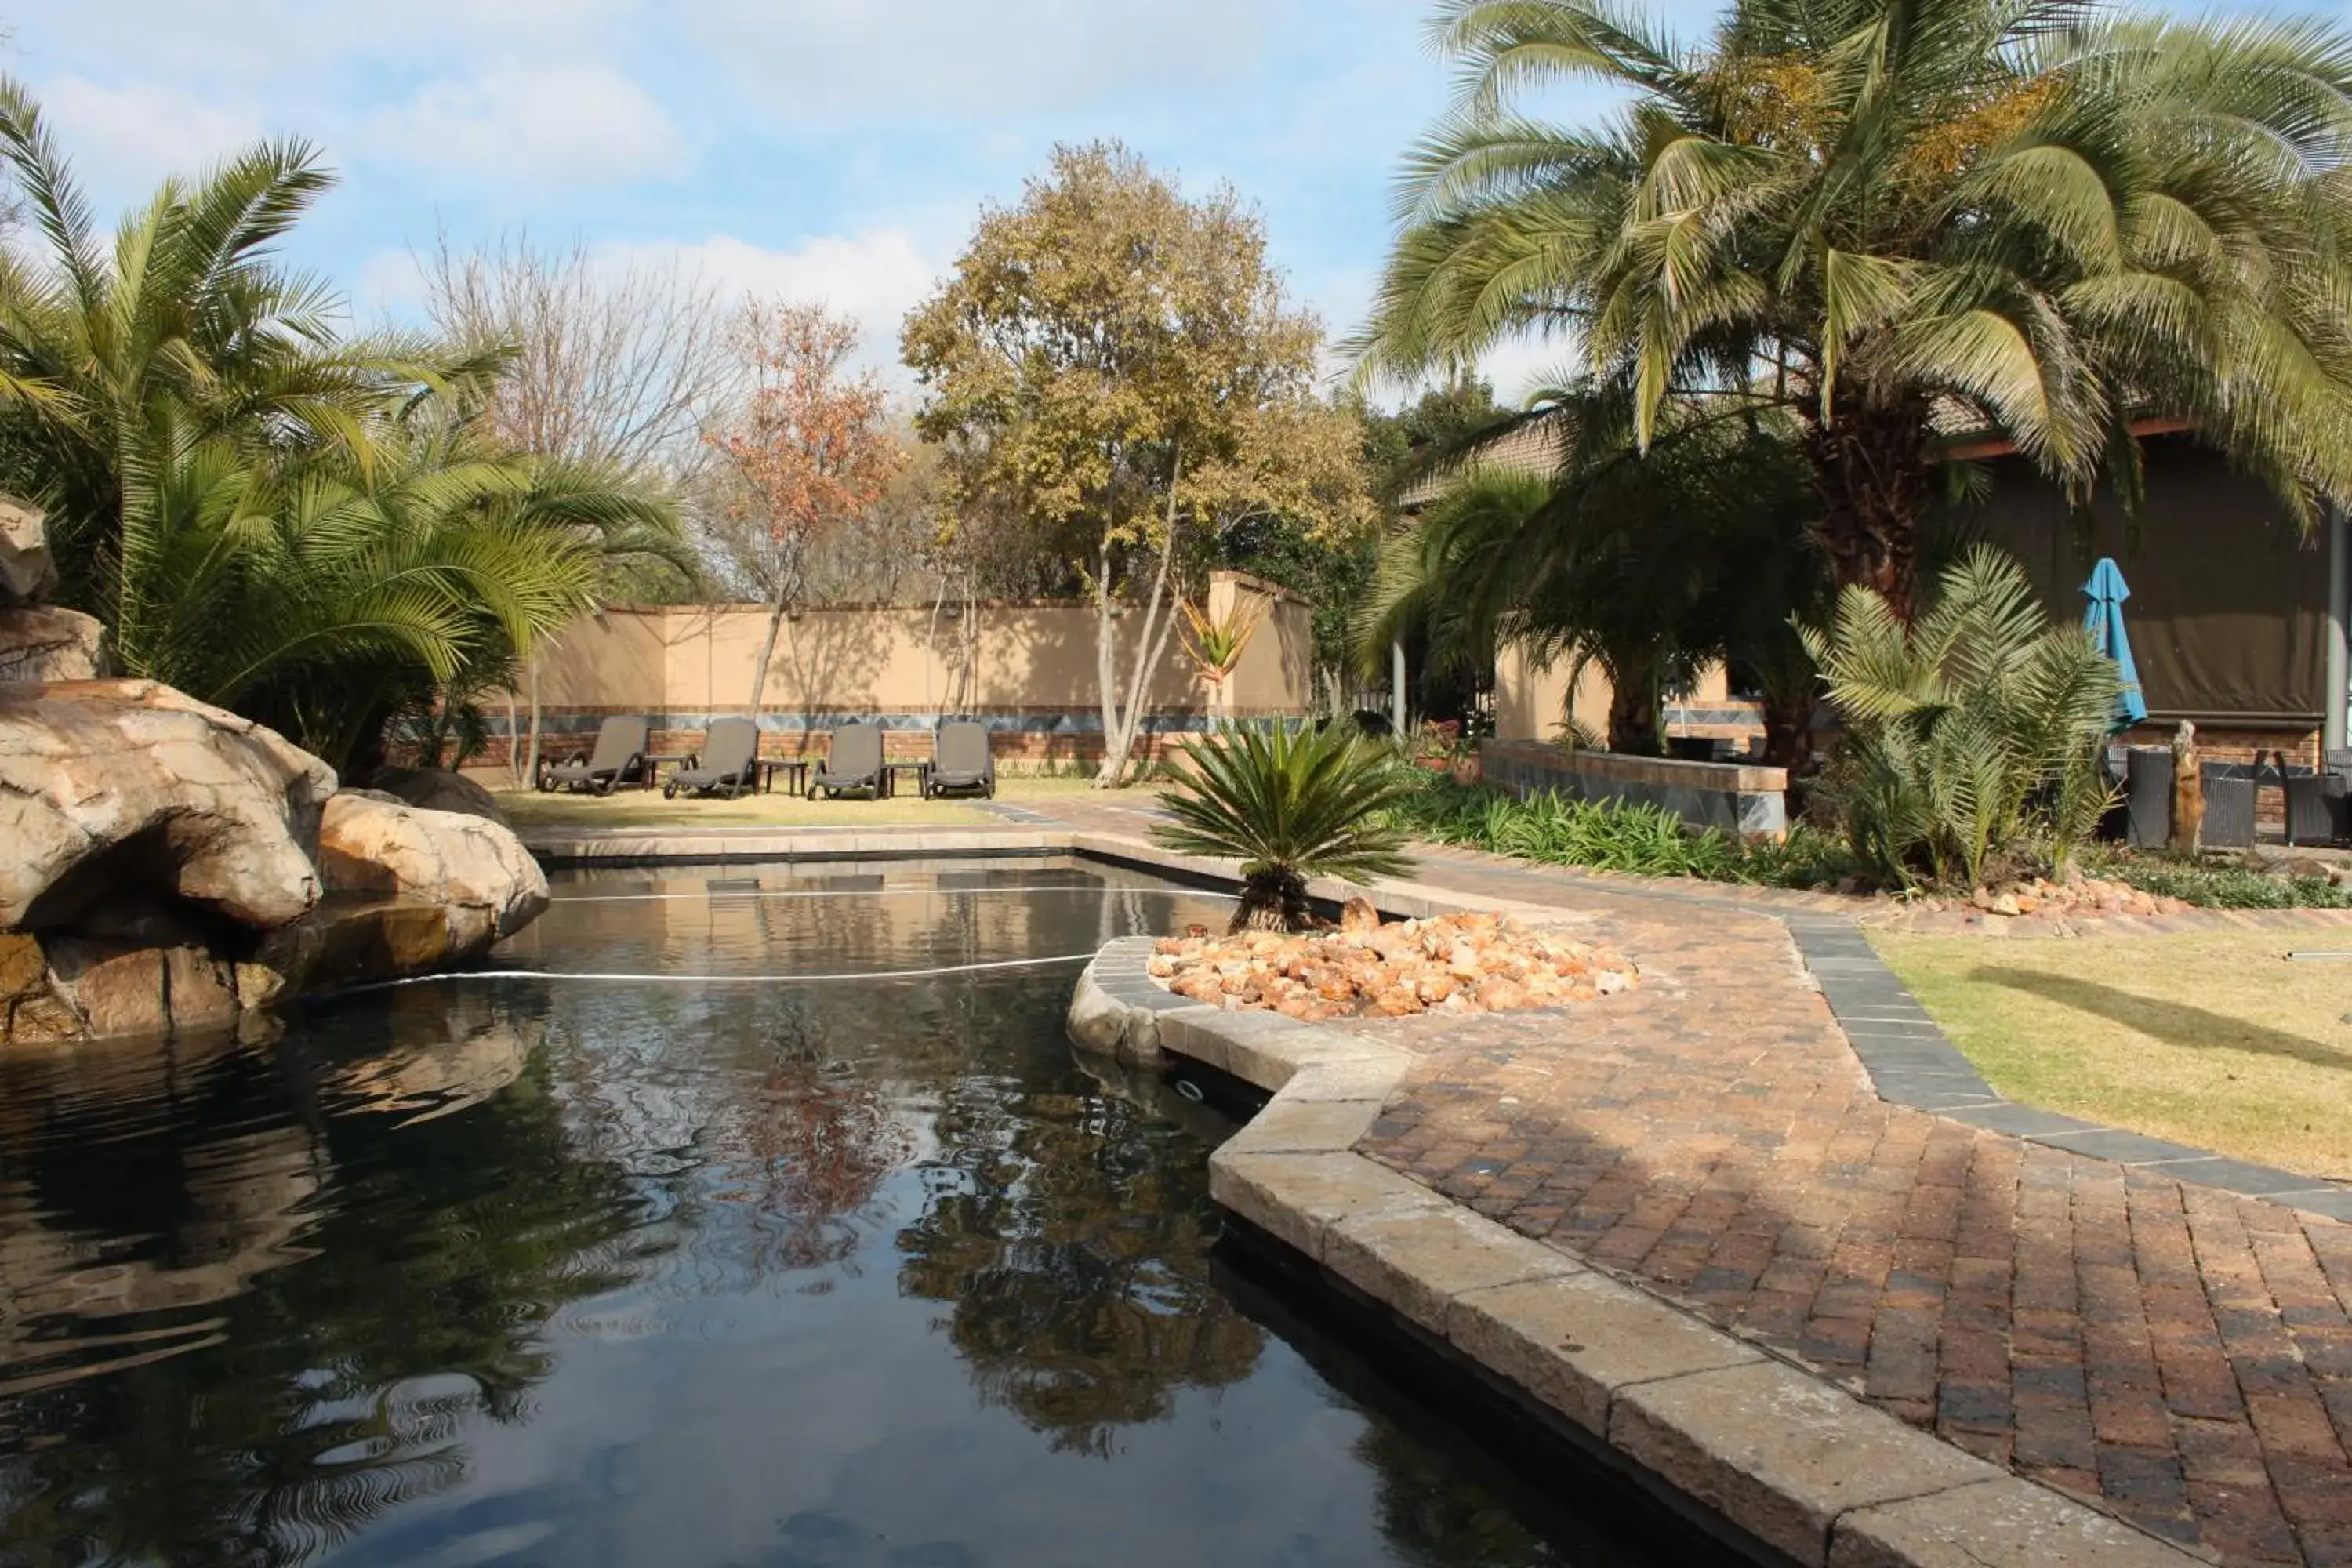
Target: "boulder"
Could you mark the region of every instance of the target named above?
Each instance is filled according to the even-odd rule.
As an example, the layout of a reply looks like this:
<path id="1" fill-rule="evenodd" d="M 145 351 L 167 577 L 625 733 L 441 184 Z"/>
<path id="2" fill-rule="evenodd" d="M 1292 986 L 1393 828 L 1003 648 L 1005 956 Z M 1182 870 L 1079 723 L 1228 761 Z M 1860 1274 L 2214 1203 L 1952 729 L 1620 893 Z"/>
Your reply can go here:
<path id="1" fill-rule="evenodd" d="M 327 801 L 320 830 L 318 865 L 326 886 L 332 893 L 372 896 L 399 904 L 436 906 L 445 917 L 446 950 L 422 964 L 414 952 L 404 953 L 397 967 L 404 972 L 469 960 L 535 919 L 548 905 L 548 888 L 542 870 L 511 830 L 472 816 L 413 806 L 376 792 L 345 791 Z"/>
<path id="2" fill-rule="evenodd" d="M 314 907 L 321 890 L 310 859 L 322 806 L 336 786 L 332 770 L 268 729 L 149 680 L 93 680 L 46 685 L 0 684 L 0 930 L 74 930 L 92 906 L 132 893 L 167 897 L 214 918 L 260 931 L 289 925 Z"/>
<path id="3" fill-rule="evenodd" d="M 59 578 L 46 538 L 45 513 L 14 498 L 0 497 L 0 607 L 42 603 L 55 589 Z"/>
<path id="4" fill-rule="evenodd" d="M 86 680 L 99 678 L 110 671 L 103 623 L 79 612 L 51 606 L 31 605 L 0 609 L 0 681 L 45 683 Z"/>
<path id="5" fill-rule="evenodd" d="M 447 770 L 387 765 L 377 769 L 368 779 L 368 787 L 415 807 L 474 816 L 507 827 L 512 825 L 489 791 L 471 779 Z"/>

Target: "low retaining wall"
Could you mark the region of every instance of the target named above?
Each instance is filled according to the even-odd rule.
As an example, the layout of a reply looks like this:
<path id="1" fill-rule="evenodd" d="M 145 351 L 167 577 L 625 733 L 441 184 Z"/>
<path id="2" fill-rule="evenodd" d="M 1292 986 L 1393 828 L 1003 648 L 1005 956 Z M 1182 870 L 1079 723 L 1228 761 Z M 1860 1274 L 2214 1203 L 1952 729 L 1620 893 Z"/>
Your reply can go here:
<path id="1" fill-rule="evenodd" d="M 1568 799 L 1647 804 L 1669 810 L 1693 827 L 1713 827 L 1751 837 L 1780 838 L 1787 831 L 1787 773 L 1780 768 L 1627 756 L 1583 749 L 1569 750 L 1542 742 L 1488 740 L 1480 745 L 1484 778 L 1522 796 L 1549 791 Z"/>

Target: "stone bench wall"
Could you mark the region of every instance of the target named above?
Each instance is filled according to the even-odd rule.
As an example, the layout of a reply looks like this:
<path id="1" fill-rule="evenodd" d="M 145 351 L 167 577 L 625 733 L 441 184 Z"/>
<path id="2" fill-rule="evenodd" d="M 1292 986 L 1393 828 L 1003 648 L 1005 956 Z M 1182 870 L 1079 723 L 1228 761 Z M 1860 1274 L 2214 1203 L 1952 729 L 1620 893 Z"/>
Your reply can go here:
<path id="1" fill-rule="evenodd" d="M 1693 828 L 1718 828 L 1749 837 L 1782 838 L 1787 831 L 1786 772 L 1780 768 L 1628 756 L 1589 750 L 1568 750 L 1543 742 L 1488 740 L 1480 744 L 1484 779 L 1523 797 L 1549 791 L 1566 799 L 1645 804 L 1671 811 Z"/>

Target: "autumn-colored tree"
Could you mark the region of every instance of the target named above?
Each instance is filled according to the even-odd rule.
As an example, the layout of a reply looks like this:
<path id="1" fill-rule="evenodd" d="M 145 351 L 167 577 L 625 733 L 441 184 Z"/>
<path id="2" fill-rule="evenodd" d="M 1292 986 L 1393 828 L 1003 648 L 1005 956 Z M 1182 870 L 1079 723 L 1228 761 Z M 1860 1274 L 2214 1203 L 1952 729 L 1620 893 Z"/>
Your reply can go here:
<path id="1" fill-rule="evenodd" d="M 782 618 L 802 592 L 810 544 L 822 532 L 859 517 L 882 496 L 903 458 L 886 425 L 887 399 L 873 373 L 851 374 L 846 366 L 858 343 L 856 326 L 812 303 L 749 308 L 737 329 L 737 341 L 752 374 L 753 385 L 735 422 L 706 437 L 725 458 L 738 481 L 730 505 L 764 527 L 775 546 L 773 609 L 753 679 L 749 705 L 756 718 Z"/>
<path id="2" fill-rule="evenodd" d="M 1097 681 L 1107 749 L 1097 784 L 1119 783 L 1140 727 L 1149 677 L 1163 659 L 1177 619 L 1174 605 L 1213 541 L 1248 519 L 1280 512 L 1335 532 L 1369 523 L 1354 420 L 1313 394 L 1319 323 L 1286 304 L 1257 216 L 1223 187 L 1195 202 L 1121 145 L 1056 148 L 1048 174 L 1029 184 L 1018 206 L 986 211 L 950 280 L 907 321 L 903 356 L 929 392 L 917 427 L 950 450 L 951 500 L 964 515 L 1013 515 L 1050 541 L 1087 585 L 1097 609 Z M 1128 671 L 1121 680 L 1119 616 L 1137 607 L 1127 639 Z"/>

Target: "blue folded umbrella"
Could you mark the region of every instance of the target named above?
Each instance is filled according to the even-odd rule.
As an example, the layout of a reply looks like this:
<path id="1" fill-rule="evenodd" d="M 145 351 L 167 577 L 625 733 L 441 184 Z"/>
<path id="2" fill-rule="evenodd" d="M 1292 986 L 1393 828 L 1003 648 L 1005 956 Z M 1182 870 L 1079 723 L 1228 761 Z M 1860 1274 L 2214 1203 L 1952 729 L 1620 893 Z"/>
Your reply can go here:
<path id="1" fill-rule="evenodd" d="M 2122 681 L 2116 702 L 2114 731 L 2118 732 L 2147 719 L 2148 711 L 2123 618 L 2122 605 L 2131 593 L 2114 560 L 2103 557 L 2095 563 L 2091 576 L 2081 590 L 2090 601 L 2084 625 L 2097 648 L 2117 665 Z"/>

